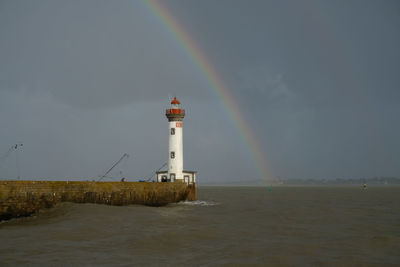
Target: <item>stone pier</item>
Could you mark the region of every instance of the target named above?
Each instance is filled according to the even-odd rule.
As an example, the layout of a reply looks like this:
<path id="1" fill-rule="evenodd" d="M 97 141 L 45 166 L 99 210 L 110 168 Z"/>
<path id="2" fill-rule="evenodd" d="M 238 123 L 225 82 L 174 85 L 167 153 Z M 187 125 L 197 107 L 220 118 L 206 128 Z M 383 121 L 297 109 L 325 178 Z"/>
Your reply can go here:
<path id="1" fill-rule="evenodd" d="M 180 182 L 169 182 L 165 183 L 149 182 L 99 182 L 55 181 L 0 181 L 0 220 L 5 220 L 18 217 L 28 216 L 44 208 L 49 208 L 60 202 L 89 203 L 105 204 L 110 205 L 123 205 L 140 204 L 154 206 L 160 206 L 181 201 L 191 201 L 196 200 L 197 195 L 196 188 L 196 184 L 190 185 Z"/>

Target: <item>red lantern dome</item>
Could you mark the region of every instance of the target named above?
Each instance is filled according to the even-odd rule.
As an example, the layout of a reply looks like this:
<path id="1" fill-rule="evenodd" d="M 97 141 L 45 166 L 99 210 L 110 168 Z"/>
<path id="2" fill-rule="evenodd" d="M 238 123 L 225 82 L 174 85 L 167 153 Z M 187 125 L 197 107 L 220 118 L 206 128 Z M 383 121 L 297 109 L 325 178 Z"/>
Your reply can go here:
<path id="1" fill-rule="evenodd" d="M 172 104 L 180 104 L 180 103 L 176 98 L 175 96 L 171 103 Z"/>

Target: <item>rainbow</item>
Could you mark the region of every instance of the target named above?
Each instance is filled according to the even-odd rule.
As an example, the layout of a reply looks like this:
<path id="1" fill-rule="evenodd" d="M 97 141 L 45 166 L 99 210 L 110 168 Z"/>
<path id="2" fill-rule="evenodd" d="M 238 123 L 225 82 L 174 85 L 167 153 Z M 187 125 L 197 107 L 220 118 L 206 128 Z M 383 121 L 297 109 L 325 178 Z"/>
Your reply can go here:
<path id="1" fill-rule="evenodd" d="M 236 127 L 241 134 L 255 162 L 260 175 L 263 182 L 268 182 L 270 174 L 269 170 L 267 166 L 267 161 L 251 129 L 244 118 L 240 109 L 222 78 L 218 74 L 211 62 L 193 39 L 162 2 L 158 0 L 146 0 L 145 2 L 151 11 L 160 21 L 167 29 L 172 36 L 174 36 L 178 43 L 183 48 L 185 52 L 202 73 L 210 85 L 215 91 L 230 115 Z"/>

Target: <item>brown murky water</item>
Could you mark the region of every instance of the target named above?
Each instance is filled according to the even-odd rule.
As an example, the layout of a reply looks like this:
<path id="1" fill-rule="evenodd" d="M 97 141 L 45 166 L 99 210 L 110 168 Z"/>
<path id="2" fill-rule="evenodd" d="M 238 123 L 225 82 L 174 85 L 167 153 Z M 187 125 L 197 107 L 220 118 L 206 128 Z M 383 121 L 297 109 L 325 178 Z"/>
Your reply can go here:
<path id="1" fill-rule="evenodd" d="M 65 203 L 34 217 L 0 223 L 0 266 L 37 265 L 53 266 L 88 265 L 138 266 L 151 265 L 238 265 L 307 266 L 312 265 L 387 266 L 400 264 L 400 187 L 371 187 L 364 191 L 357 187 L 274 187 L 271 193 L 266 188 L 244 187 L 199 187 L 199 201 L 192 203 L 181 203 L 160 207 L 128 206 L 120 207 L 90 204 L 77 204 Z"/>

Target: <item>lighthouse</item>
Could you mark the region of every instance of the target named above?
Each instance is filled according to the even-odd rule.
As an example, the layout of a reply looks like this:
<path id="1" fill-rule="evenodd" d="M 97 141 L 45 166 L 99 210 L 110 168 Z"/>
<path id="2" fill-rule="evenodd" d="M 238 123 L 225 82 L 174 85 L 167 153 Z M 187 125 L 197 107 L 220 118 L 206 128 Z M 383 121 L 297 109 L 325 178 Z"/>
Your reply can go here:
<path id="1" fill-rule="evenodd" d="M 185 110 L 181 108 L 181 102 L 175 98 L 171 101 L 171 105 L 167 110 L 166 108 L 165 114 L 168 120 L 168 138 L 169 142 L 168 151 L 168 171 L 157 171 L 157 182 L 184 182 L 188 184 L 192 184 L 196 182 L 196 172 L 192 171 L 183 171 L 183 119 L 185 116 Z"/>

